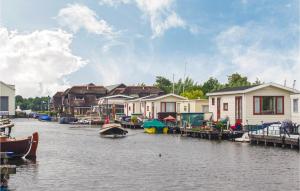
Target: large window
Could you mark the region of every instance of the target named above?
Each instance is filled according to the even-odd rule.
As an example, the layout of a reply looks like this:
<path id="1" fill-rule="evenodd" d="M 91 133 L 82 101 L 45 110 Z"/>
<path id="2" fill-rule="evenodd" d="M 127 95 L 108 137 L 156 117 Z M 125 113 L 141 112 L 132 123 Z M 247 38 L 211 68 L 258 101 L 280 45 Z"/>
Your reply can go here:
<path id="1" fill-rule="evenodd" d="M 284 97 L 282 96 L 254 96 L 253 101 L 253 110 L 254 114 L 261 115 L 277 115 L 284 114 Z"/>
<path id="2" fill-rule="evenodd" d="M 297 103 L 299 103 L 299 99 L 293 99 L 293 111 L 294 113 L 298 113 L 299 108 L 299 104 Z"/>
<path id="3" fill-rule="evenodd" d="M 174 102 L 161 102 L 161 112 L 176 112 L 176 103 Z"/>
<path id="4" fill-rule="evenodd" d="M 0 96 L 0 111 L 8 111 L 8 96 Z"/>

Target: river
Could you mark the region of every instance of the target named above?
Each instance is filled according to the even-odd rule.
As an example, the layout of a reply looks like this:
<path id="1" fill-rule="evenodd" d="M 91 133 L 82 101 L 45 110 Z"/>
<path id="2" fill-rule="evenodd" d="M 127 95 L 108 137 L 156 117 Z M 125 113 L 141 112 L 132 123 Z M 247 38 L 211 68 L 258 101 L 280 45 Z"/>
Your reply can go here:
<path id="1" fill-rule="evenodd" d="M 32 191 L 60 190 L 64 191 L 81 190 L 94 190 L 163 191 L 186 190 L 213 191 L 217 190 L 228 191 L 236 190 L 243 191 L 253 191 L 264 190 L 277 191 L 285 190 L 292 191 L 300 190 L 300 155 L 298 151 L 287 149 L 250 145 L 246 143 L 239 143 L 227 141 L 211 141 L 185 137 L 178 135 L 149 135 L 140 130 L 129 130 L 128 137 L 117 139 L 103 138 L 98 135 L 99 128 L 74 128 L 70 125 L 63 125 L 53 122 L 40 122 L 33 119 L 16 119 L 12 135 L 17 137 L 30 135 L 34 131 L 39 132 L 40 138 L 36 161 L 19 160 L 14 162 L 17 166 L 17 174 L 9 176 L 9 190 Z"/>

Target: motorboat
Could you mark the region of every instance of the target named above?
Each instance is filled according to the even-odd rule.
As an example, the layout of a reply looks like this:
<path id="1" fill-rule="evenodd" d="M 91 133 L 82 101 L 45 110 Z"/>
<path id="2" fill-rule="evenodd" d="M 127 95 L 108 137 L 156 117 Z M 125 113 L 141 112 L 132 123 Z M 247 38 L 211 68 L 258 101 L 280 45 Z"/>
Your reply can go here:
<path id="1" fill-rule="evenodd" d="M 10 153 L 9 156 L 11 158 L 20 158 L 24 157 L 29 159 L 36 158 L 36 154 L 38 143 L 38 133 L 36 132 L 34 133 L 30 136 L 23 138 L 14 138 L 10 136 L 11 130 L 14 125 L 10 123 L 8 124 L 0 124 L 0 152 Z"/>
<path id="2" fill-rule="evenodd" d="M 105 124 L 101 127 L 100 132 L 99 132 L 101 136 L 105 136 L 110 137 L 108 136 L 117 137 L 122 137 L 127 136 L 125 135 L 129 132 L 120 126 L 122 125 L 115 123 L 111 123 L 109 124 Z"/>

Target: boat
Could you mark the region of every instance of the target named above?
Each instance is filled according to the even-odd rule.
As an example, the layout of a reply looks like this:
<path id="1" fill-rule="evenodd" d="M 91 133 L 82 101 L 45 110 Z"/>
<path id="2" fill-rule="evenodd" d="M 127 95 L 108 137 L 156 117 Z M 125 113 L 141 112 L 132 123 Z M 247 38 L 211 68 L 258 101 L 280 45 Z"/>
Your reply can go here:
<path id="1" fill-rule="evenodd" d="M 100 132 L 99 132 L 101 136 L 105 136 L 109 137 L 107 136 L 118 137 L 123 137 L 129 132 L 120 126 L 122 125 L 116 123 L 112 123 L 110 124 L 104 124 L 100 130 Z"/>
<path id="2" fill-rule="evenodd" d="M 152 134 L 162 133 L 167 134 L 168 132 L 168 127 L 166 127 L 166 125 L 162 122 L 156 119 L 151 120 L 145 121 L 143 125 L 142 126 L 144 129 L 145 133 Z"/>
<path id="3" fill-rule="evenodd" d="M 39 120 L 42 121 L 51 121 L 51 117 L 48 115 L 41 115 L 43 114 L 39 115 Z"/>
<path id="4" fill-rule="evenodd" d="M 235 141 L 238 142 L 250 142 L 250 140 L 248 132 L 246 132 L 242 135 L 243 136 L 239 138 L 235 138 Z"/>
<path id="5" fill-rule="evenodd" d="M 33 159 L 36 158 L 36 152 L 38 144 L 38 133 L 36 132 L 34 133 L 30 136 L 23 138 L 13 138 L 10 136 L 11 128 L 15 125 L 9 125 L 5 124 L 7 125 L 1 125 L 0 128 L 1 129 L 0 136 L 0 152 L 10 153 L 9 156 L 11 158 L 20 158 L 24 157 L 29 159 Z M 6 135 L 5 130 L 8 129 L 8 133 Z"/>

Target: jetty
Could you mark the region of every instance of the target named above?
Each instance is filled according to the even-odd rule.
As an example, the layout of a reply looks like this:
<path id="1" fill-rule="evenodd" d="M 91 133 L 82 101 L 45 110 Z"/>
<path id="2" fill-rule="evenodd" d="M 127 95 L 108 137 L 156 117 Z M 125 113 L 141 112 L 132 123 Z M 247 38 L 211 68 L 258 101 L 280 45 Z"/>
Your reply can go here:
<path id="1" fill-rule="evenodd" d="M 293 149 L 300 149 L 300 140 L 299 136 L 292 136 L 291 134 L 290 138 L 288 135 L 282 135 L 278 136 L 272 135 L 263 135 L 253 134 L 249 134 L 250 142 L 252 144 L 262 145 L 269 146 L 275 146 L 273 147 L 279 146 L 285 148 L 285 147 Z"/>
<path id="2" fill-rule="evenodd" d="M 221 131 L 215 130 L 198 130 L 198 128 L 190 128 L 192 129 L 184 128 L 180 128 L 181 137 L 182 136 L 184 136 L 198 138 L 212 140 L 230 140 L 234 141 L 234 139 L 242 136 L 244 132 L 242 131 L 233 131 L 225 130 Z"/>

